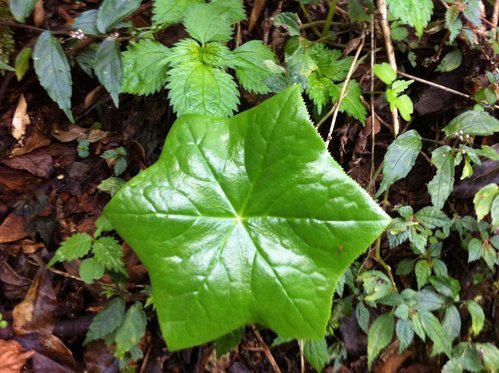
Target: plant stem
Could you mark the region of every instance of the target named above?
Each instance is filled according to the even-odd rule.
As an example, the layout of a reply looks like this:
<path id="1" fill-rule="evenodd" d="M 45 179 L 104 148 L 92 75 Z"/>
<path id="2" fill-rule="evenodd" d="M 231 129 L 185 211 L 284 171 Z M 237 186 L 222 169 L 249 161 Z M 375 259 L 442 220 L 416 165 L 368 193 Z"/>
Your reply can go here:
<path id="1" fill-rule="evenodd" d="M 338 0 L 332 0 L 330 3 L 328 12 L 327 16 L 322 32 L 322 37 L 326 37 L 329 33 L 333 18 L 336 11 Z"/>
<path id="2" fill-rule="evenodd" d="M 305 17 L 309 23 L 310 23 L 314 22 L 310 16 L 305 6 L 302 2 L 299 2 L 300 9 L 301 9 L 304 14 Z M 322 36 L 318 29 L 314 26 L 313 25 L 312 30 L 320 39 Z"/>
<path id="3" fill-rule="evenodd" d="M 390 280 L 393 287 L 396 289 L 396 285 L 392 274 L 391 267 L 388 265 L 386 263 L 381 257 L 380 247 L 381 245 L 381 237 L 378 237 L 375 244 L 375 248 L 374 257 L 377 262 L 382 266 Z"/>

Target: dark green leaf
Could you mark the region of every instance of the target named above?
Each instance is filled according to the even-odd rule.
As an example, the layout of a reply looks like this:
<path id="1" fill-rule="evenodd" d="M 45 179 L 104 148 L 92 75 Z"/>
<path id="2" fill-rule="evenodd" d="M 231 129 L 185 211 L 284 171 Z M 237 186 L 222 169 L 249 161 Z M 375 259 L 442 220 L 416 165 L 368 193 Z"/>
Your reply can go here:
<path id="1" fill-rule="evenodd" d="M 473 238 L 469 241 L 468 246 L 468 262 L 472 262 L 478 260 L 482 257 L 482 243 L 481 239 Z"/>
<path id="2" fill-rule="evenodd" d="M 85 259 L 81 261 L 79 269 L 79 275 L 85 284 L 90 284 L 94 282 L 94 280 L 99 279 L 103 276 L 105 271 L 105 267 L 100 263 L 93 257 L 91 258 Z"/>
<path id="3" fill-rule="evenodd" d="M 432 206 L 427 206 L 420 210 L 415 214 L 416 219 L 422 223 L 426 228 L 434 229 L 437 228 L 448 227 L 451 225 L 451 221 L 443 211 Z"/>
<path id="4" fill-rule="evenodd" d="M 373 323 L 369 329 L 368 338 L 368 366 L 370 370 L 372 365 L 374 360 L 383 349 L 391 342 L 393 335 L 395 327 L 394 322 L 394 318 L 392 313 L 387 313 L 378 317 Z"/>
<path id="5" fill-rule="evenodd" d="M 367 335 L 368 331 L 368 328 L 369 324 L 370 314 L 368 310 L 361 301 L 356 305 L 355 311 L 355 315 L 359 326 Z"/>
<path id="6" fill-rule="evenodd" d="M 498 348 L 491 343 L 476 343 L 476 347 L 481 355 L 483 360 L 484 366 L 487 369 L 491 371 L 495 369 L 499 366 L 499 352 Z"/>
<path id="7" fill-rule="evenodd" d="M 230 40 L 233 32 L 232 23 L 233 23 L 227 14 L 220 13 L 221 9 L 213 3 L 207 4 L 197 4 L 190 7 L 187 10 L 184 17 L 184 25 L 190 36 L 203 44 L 213 41 L 226 42 Z"/>
<path id="8" fill-rule="evenodd" d="M 59 41 L 53 36 L 51 32 L 46 31 L 40 35 L 35 45 L 33 56 L 35 71 L 39 79 L 40 83 L 45 89 L 49 95 L 65 113 L 71 122 L 75 122 L 71 110 L 72 79 L 71 75 L 70 66 Z"/>
<path id="9" fill-rule="evenodd" d="M 69 261 L 80 258 L 84 256 L 90 251 L 92 242 L 92 237 L 85 233 L 78 233 L 74 234 L 63 242 L 53 257 L 48 264 L 49 267 L 53 265 L 58 262 Z"/>
<path id="10" fill-rule="evenodd" d="M 111 237 L 102 237 L 96 240 L 95 240 L 92 246 L 92 251 L 95 255 L 95 259 L 107 269 L 112 270 L 110 271 L 120 272 L 126 275 L 125 265 L 123 259 L 123 254 L 121 246 L 118 241 Z"/>
<path id="11" fill-rule="evenodd" d="M 122 324 L 125 313 L 125 301 L 121 298 L 114 298 L 113 300 L 109 301 L 103 310 L 93 318 L 92 323 L 91 323 L 84 342 L 86 344 L 91 341 L 102 338 L 113 332 Z"/>
<path id="12" fill-rule="evenodd" d="M 390 145 L 385 156 L 383 166 L 383 179 L 381 183 L 380 188 L 376 194 L 377 197 L 382 194 L 385 190 L 397 181 L 407 176 L 414 165 L 422 146 L 421 137 L 416 130 L 409 130 L 395 139 Z"/>
<path id="13" fill-rule="evenodd" d="M 486 136 L 493 135 L 494 133 L 499 131 L 499 120 L 484 111 L 478 110 L 470 110 L 460 114 L 456 117 L 445 127 L 443 129 L 447 137 L 463 135 L 473 135 Z"/>
<path id="14" fill-rule="evenodd" d="M 462 59 L 462 55 L 460 51 L 456 49 L 456 50 L 447 53 L 435 71 L 440 72 L 448 72 L 452 71 L 456 69 L 461 65 Z"/>
<path id="15" fill-rule="evenodd" d="M 24 23 L 26 17 L 30 16 L 39 0 L 9 0 L 9 7 L 11 12 L 15 19 L 19 22 Z"/>
<path id="16" fill-rule="evenodd" d="M 454 155 L 452 149 L 448 146 L 442 146 L 433 151 L 432 156 L 432 163 L 436 166 L 437 170 L 436 174 L 432 180 L 428 184 L 428 190 L 431 196 L 432 204 L 438 209 L 442 209 L 448 197 L 453 190 L 454 182 Z"/>
<path id="17" fill-rule="evenodd" d="M 414 330 L 417 335 L 424 341 L 426 336 L 423 326 L 422 326 L 420 318 L 419 313 L 413 313 L 411 316 L 411 323 Z"/>
<path id="18" fill-rule="evenodd" d="M 237 346 L 244 334 L 244 328 L 239 328 L 224 335 L 216 340 L 215 343 L 217 356 L 220 357 L 228 353 Z"/>
<path id="19" fill-rule="evenodd" d="M 431 272 L 431 268 L 429 263 L 425 260 L 418 260 L 415 266 L 415 272 L 417 281 L 418 289 L 420 289 L 425 285 L 428 283 Z"/>
<path id="20" fill-rule="evenodd" d="M 141 0 L 104 0 L 98 9 L 96 25 L 98 30 L 102 33 L 106 33 L 110 31 L 121 21 L 125 18 L 131 15 L 134 11 L 138 9 L 141 3 Z"/>
<path id="21" fill-rule="evenodd" d="M 326 341 L 323 337 L 322 339 L 312 340 L 306 340 L 304 343 L 304 355 L 308 363 L 315 369 L 319 372 L 321 372 L 330 359 L 329 357 L 328 346 Z"/>
<path id="22" fill-rule="evenodd" d="M 399 348 L 399 354 L 401 354 L 411 343 L 414 337 L 414 330 L 411 321 L 407 320 L 398 320 L 396 324 L 396 334 L 398 339 L 400 343 Z"/>
<path id="23" fill-rule="evenodd" d="M 415 260 L 409 259 L 404 259 L 399 262 L 399 263 L 397 267 L 396 274 L 400 276 L 405 276 L 409 274 L 414 270 L 415 264 Z"/>
<path id="24" fill-rule="evenodd" d="M 367 111 L 361 100 L 362 92 L 360 84 L 354 80 L 350 80 L 339 109 L 340 112 L 346 112 L 350 116 L 358 120 L 364 124 L 366 119 Z M 337 102 L 339 100 L 341 91 L 343 86 L 343 83 L 337 85 L 331 84 L 330 90 L 330 94 L 333 100 L 333 102 Z"/>
<path id="25" fill-rule="evenodd" d="M 446 308 L 442 325 L 451 339 L 452 340 L 456 339 L 460 335 L 461 327 L 461 318 L 458 310 L 455 305 L 451 305 Z"/>
<path id="26" fill-rule="evenodd" d="M 95 57 L 95 65 L 94 67 L 96 75 L 100 82 L 110 94 L 116 107 L 119 107 L 119 93 L 121 89 L 121 81 L 123 74 L 120 52 L 118 42 L 114 39 L 108 38 L 100 44 Z"/>
<path id="27" fill-rule="evenodd" d="M 342 169 L 329 155 L 323 142 L 310 122 L 298 86 L 293 86 L 253 109 L 226 120 L 197 115 L 186 116 L 178 120 L 170 131 L 160 160 L 123 187 L 106 207 L 105 214 L 119 233 L 134 249 L 149 272 L 160 324 L 170 349 L 175 350 L 212 340 L 250 322 L 257 322 L 286 337 L 310 339 L 322 337 L 329 317 L 331 300 L 337 280 L 345 270 L 387 226 L 390 219 Z M 339 197 L 348 204 L 336 204 Z"/>
<path id="28" fill-rule="evenodd" d="M 451 340 L 439 321 L 432 313 L 427 311 L 422 311 L 424 312 L 420 312 L 420 317 L 421 323 L 424 329 L 427 336 L 432 340 L 434 344 L 434 348 L 439 351 L 443 351 L 449 358 L 451 355 Z"/>
<path id="29" fill-rule="evenodd" d="M 290 36 L 300 36 L 300 30 L 299 19 L 296 13 L 287 12 L 283 12 L 274 17 L 274 24 L 277 26 L 283 26 L 287 29 Z"/>
<path id="30" fill-rule="evenodd" d="M 364 10 L 360 0 L 348 0 L 348 12 L 350 19 L 354 22 L 362 22 L 369 21 L 370 17 Z"/>
<path id="31" fill-rule="evenodd" d="M 115 355 L 119 358 L 123 358 L 126 352 L 130 351 L 140 341 L 144 334 L 147 323 L 147 319 L 141 303 L 137 302 L 127 310 L 122 323 L 116 331 L 115 339 L 116 345 Z"/>
<path id="32" fill-rule="evenodd" d="M 85 34 L 93 35 L 97 35 L 101 34 L 97 28 L 97 10 L 89 10 L 81 13 L 74 21 L 71 27 L 76 30 L 81 30 Z"/>
<path id="33" fill-rule="evenodd" d="M 441 308 L 445 305 L 445 300 L 442 296 L 427 288 L 415 293 L 415 308 L 419 311 L 432 311 L 437 310 Z"/>

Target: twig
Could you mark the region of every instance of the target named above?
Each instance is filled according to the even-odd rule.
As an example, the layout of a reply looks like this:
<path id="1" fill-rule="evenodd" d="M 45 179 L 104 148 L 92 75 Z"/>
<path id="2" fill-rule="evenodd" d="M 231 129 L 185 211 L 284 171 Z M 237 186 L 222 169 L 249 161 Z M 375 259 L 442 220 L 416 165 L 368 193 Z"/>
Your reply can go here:
<path id="1" fill-rule="evenodd" d="M 397 74 L 404 77 L 414 80 L 419 82 L 442 90 L 462 97 L 475 101 L 473 97 L 469 95 L 464 93 L 433 82 L 414 76 L 397 70 Z M 499 105 L 494 105 L 494 109 L 499 109 Z"/>
<path id="2" fill-rule="evenodd" d="M 310 16 L 305 6 L 302 2 L 299 2 L 300 9 L 301 9 L 308 23 L 310 23 L 314 22 Z M 320 39 L 322 36 L 319 30 L 314 26 L 312 26 L 312 30 Z"/>
<path id="3" fill-rule="evenodd" d="M 388 19 L 388 14 L 386 0 L 378 0 L 378 9 L 380 13 L 381 17 L 381 21 L 380 21 L 388 60 L 390 65 L 394 71 L 398 70 L 393 46 L 391 38 L 391 34 Z M 395 138 L 398 135 L 400 128 L 398 113 L 398 111 L 395 107 L 392 111 L 393 130 Z"/>
<path id="4" fill-rule="evenodd" d="M 53 31 L 33 26 L 22 24 L 21 24 L 14 22 L 8 22 L 0 21 L 0 26 L 6 26 L 14 28 L 19 28 L 31 30 L 40 33 L 47 31 L 51 32 L 54 35 L 66 35 L 68 34 L 70 30 L 59 30 Z"/>
<path id="5" fill-rule="evenodd" d="M 252 330 L 258 341 L 260 343 L 264 350 L 263 351 L 267 358 L 273 369 L 276 373 L 281 373 L 281 371 L 270 351 L 268 347 L 264 341 L 261 335 L 255 325 L 251 325 Z"/>
<path id="6" fill-rule="evenodd" d="M 299 339 L 298 341 L 300 352 L 300 373 L 305 373 L 305 367 L 304 348 L 304 341 L 303 339 Z"/>
<path id="7" fill-rule="evenodd" d="M 375 26 L 374 15 L 371 18 L 370 30 L 371 50 L 371 57 L 370 62 L 371 74 L 370 78 L 371 80 L 370 85 L 371 93 L 370 98 L 371 120 L 371 156 L 370 179 L 370 184 L 372 183 L 375 165 L 374 161 L 375 153 L 375 132 L 374 128 L 375 114 L 375 109 L 374 94 L 371 92 L 374 92 L 374 72 L 373 67 L 375 63 L 376 40 L 375 35 Z M 370 191 L 368 189 L 368 194 Z"/>
<path id="8" fill-rule="evenodd" d="M 498 39 L 499 39 L 498 27 L 499 17 L 499 0 L 496 0 L 494 6 L 493 14 L 491 22 L 492 23 L 494 28 L 495 28 L 494 32 L 496 41 Z"/>
<path id="9" fill-rule="evenodd" d="M 335 104 L 332 109 L 333 111 L 333 115 L 330 127 L 326 141 L 326 147 L 328 147 L 331 140 L 337 117 L 340 107 L 345 95 L 350 80 L 355 70 L 357 65 L 357 61 L 364 45 L 365 39 L 365 33 L 363 32 L 361 36 L 361 41 L 358 47 L 355 55 L 349 70 L 346 78 L 343 84 L 338 101 Z"/>

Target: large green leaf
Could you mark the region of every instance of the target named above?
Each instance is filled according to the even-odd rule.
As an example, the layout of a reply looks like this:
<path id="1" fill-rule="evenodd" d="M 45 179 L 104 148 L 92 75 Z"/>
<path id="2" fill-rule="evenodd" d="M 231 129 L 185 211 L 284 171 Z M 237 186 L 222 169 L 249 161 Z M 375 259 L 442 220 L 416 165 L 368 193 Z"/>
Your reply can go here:
<path id="1" fill-rule="evenodd" d="M 455 171 L 454 166 L 454 155 L 452 149 L 448 146 L 442 146 L 433 151 L 432 156 L 432 163 L 436 166 L 437 170 L 436 174 L 428 184 L 428 190 L 431 196 L 432 204 L 438 209 L 442 209 L 448 197 L 453 190 L 454 182 L 454 175 Z"/>
<path id="2" fill-rule="evenodd" d="M 499 120 L 492 116 L 486 112 L 479 110 L 470 110 L 460 114 L 451 121 L 443 130 L 448 137 L 459 135 L 473 135 L 486 136 L 494 134 L 495 132 L 499 132 Z"/>
<path id="3" fill-rule="evenodd" d="M 30 16 L 39 0 L 9 0 L 9 6 L 10 10 L 15 19 L 19 22 L 24 23 L 26 17 Z"/>
<path id="4" fill-rule="evenodd" d="M 332 296 L 336 283 L 343 272 L 387 226 L 390 220 L 361 187 L 354 182 L 329 155 L 323 142 L 310 122 L 299 88 L 295 85 L 253 109 L 226 120 L 200 115 L 184 116 L 177 120 L 169 134 L 159 161 L 122 187 L 105 209 L 105 214 L 119 233 L 134 249 L 148 270 L 160 325 L 170 349 L 176 350 L 215 339 L 245 324 L 255 322 L 271 328 L 280 335 L 290 338 L 318 339 L 322 337 L 329 317 Z"/>
<path id="5" fill-rule="evenodd" d="M 191 5 L 204 3 L 204 0 L 155 0 L 153 6 L 153 25 L 161 25 L 175 24 L 181 22 L 183 19 L 186 11 Z"/>
<path id="6" fill-rule="evenodd" d="M 380 195 L 389 187 L 397 181 L 407 176 L 410 171 L 413 167 L 421 149 L 422 145 L 421 137 L 417 131 L 413 130 L 409 130 L 394 140 L 390 145 L 385 156 L 383 166 L 383 176 L 384 176 L 376 196 Z"/>
<path id="7" fill-rule="evenodd" d="M 96 53 L 94 70 L 99 81 L 106 89 L 109 92 L 116 107 L 119 107 L 119 96 L 121 85 L 121 80 L 123 75 L 123 71 L 120 52 L 118 42 L 112 38 L 108 38 L 101 43 Z"/>
<path id="8" fill-rule="evenodd" d="M 197 4 L 190 7 L 187 10 L 184 17 L 184 25 L 188 33 L 195 39 L 204 44 L 211 41 L 227 42 L 231 39 L 233 31 L 232 22 L 229 15 L 223 13 L 223 7 L 213 3 L 207 4 Z"/>
<path id="9" fill-rule="evenodd" d="M 70 66 L 59 41 L 53 36 L 51 32 L 46 31 L 41 34 L 36 42 L 33 54 L 34 65 L 35 71 L 39 79 L 40 83 L 45 89 L 49 95 L 65 113 L 72 123 L 74 121 L 71 109 L 72 81 Z"/>
<path id="10" fill-rule="evenodd" d="M 100 6 L 98 10 L 96 24 L 97 28 L 101 33 L 105 33 L 110 31 L 121 21 L 125 18 L 131 15 L 140 5 L 142 0 L 104 0 Z"/>

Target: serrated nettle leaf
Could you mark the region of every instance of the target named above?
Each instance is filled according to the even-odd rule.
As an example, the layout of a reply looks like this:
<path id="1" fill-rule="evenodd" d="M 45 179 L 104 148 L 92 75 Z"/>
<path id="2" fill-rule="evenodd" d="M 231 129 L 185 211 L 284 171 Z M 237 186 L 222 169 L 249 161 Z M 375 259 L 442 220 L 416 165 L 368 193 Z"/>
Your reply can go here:
<path id="1" fill-rule="evenodd" d="M 432 206 L 427 206 L 418 211 L 415 215 L 416 219 L 420 222 L 426 227 L 432 229 L 446 227 L 451 225 L 452 221 L 443 211 Z"/>
<path id="2" fill-rule="evenodd" d="M 370 314 L 368 310 L 361 301 L 356 305 L 355 311 L 355 315 L 359 326 L 364 333 L 368 334 L 368 333 Z"/>
<path id="3" fill-rule="evenodd" d="M 409 316 L 409 308 L 406 303 L 398 305 L 394 312 L 394 315 L 399 318 L 403 320 L 407 320 Z"/>
<path id="4" fill-rule="evenodd" d="M 478 221 L 482 220 L 491 210 L 493 201 L 499 193 L 499 187 L 495 184 L 488 184 L 479 190 L 475 195 L 473 201 Z"/>
<path id="5" fill-rule="evenodd" d="M 394 106 L 399 110 L 400 114 L 404 120 L 409 121 L 414 110 L 414 109 L 412 101 L 409 96 L 405 95 L 403 95 L 396 97 L 390 104 Z"/>
<path id="6" fill-rule="evenodd" d="M 76 30 L 81 30 L 84 34 L 93 35 L 98 35 L 102 33 L 97 29 L 97 10 L 93 9 L 95 10 L 90 10 L 82 12 L 74 21 L 71 27 Z"/>
<path id="7" fill-rule="evenodd" d="M 313 368 L 319 372 L 323 370 L 325 366 L 330 360 L 327 342 L 323 337 L 322 339 L 312 340 L 305 340 L 304 345 L 304 355 L 307 361 Z"/>
<path id="8" fill-rule="evenodd" d="M 127 50 L 121 54 L 123 67 L 122 90 L 124 92 L 133 94 L 146 95 L 157 92 L 166 85 L 168 68 L 168 58 L 171 54 L 170 50 L 160 43 L 151 39 L 143 39 L 136 43 L 130 43 Z"/>
<path id="9" fill-rule="evenodd" d="M 422 255 L 426 254 L 426 248 L 428 241 L 428 237 L 424 234 L 419 234 L 415 228 L 416 227 L 412 227 L 409 231 L 409 237 L 408 237 L 411 244 L 411 247 L 416 254 Z"/>
<path id="10" fill-rule="evenodd" d="M 456 49 L 456 50 L 447 53 L 435 71 L 440 72 L 448 72 L 452 71 L 456 69 L 461 65 L 462 61 L 462 55 L 460 51 Z"/>
<path id="11" fill-rule="evenodd" d="M 138 9 L 140 5 L 142 0 L 104 0 L 100 6 L 98 10 L 97 15 L 96 25 L 98 30 L 102 33 L 106 33 L 110 31 L 120 22 L 125 18 L 131 15 L 134 11 Z"/>
<path id="12" fill-rule="evenodd" d="M 433 151 L 431 160 L 437 169 L 436 173 L 432 180 L 428 184 L 428 190 L 431 196 L 432 204 L 438 209 L 442 209 L 448 197 L 453 190 L 454 182 L 454 154 L 452 150 L 449 146 L 442 146 Z"/>
<path id="13" fill-rule="evenodd" d="M 210 3 L 208 4 L 196 4 L 188 8 L 185 14 L 183 23 L 189 35 L 203 44 L 213 41 L 226 42 L 231 39 L 233 31 L 232 22 L 230 18 L 227 14 L 221 13 L 222 9 L 214 3 Z"/>
<path id="14" fill-rule="evenodd" d="M 454 357 L 456 358 L 449 359 L 446 364 L 442 367 L 442 373 L 462 373 L 463 371 L 463 367 L 461 361 L 461 360 L 462 359 Z"/>
<path id="15" fill-rule="evenodd" d="M 352 57 L 348 57 L 342 58 L 342 51 L 335 49 L 331 49 L 320 43 L 311 44 L 303 41 L 301 44 L 304 53 L 312 58 L 320 75 L 327 77 L 333 81 L 343 81 L 346 77 L 353 59 Z"/>
<path id="16" fill-rule="evenodd" d="M 276 62 L 277 60 L 272 50 L 259 40 L 252 40 L 235 49 L 233 52 L 231 61 L 236 72 L 237 77 L 243 87 L 247 90 L 257 93 L 266 93 L 270 92 L 270 88 L 268 84 L 269 79 L 277 73 L 271 71 L 268 66 L 268 61 Z"/>
<path id="17" fill-rule="evenodd" d="M 123 187 L 106 207 L 105 214 L 119 233 L 134 249 L 148 270 L 160 324 L 170 349 L 176 350 L 212 340 L 248 323 L 259 323 L 286 337 L 309 339 L 322 338 L 329 317 L 331 300 L 337 280 L 345 270 L 387 226 L 390 219 L 358 185 L 347 176 L 329 155 L 323 142 L 310 122 L 297 85 L 293 86 L 253 109 L 229 119 L 216 119 L 208 116 L 192 115 L 179 118 L 170 131 L 160 160 Z M 340 195 L 345 205 L 336 203 Z"/>
<path id="18" fill-rule="evenodd" d="M 279 26 L 283 26 L 287 29 L 290 36 L 300 36 L 300 24 L 299 26 L 300 21 L 296 13 L 288 12 L 283 12 L 274 17 L 274 25 Z"/>
<path id="19" fill-rule="evenodd" d="M 437 318 L 430 312 L 426 311 L 423 311 L 419 313 L 422 326 L 427 336 L 433 341 L 434 345 L 434 349 L 440 351 L 444 352 L 448 357 L 451 357 L 451 340 L 449 336 L 442 326 Z"/>
<path id="20" fill-rule="evenodd" d="M 331 101 L 330 98 L 329 91 L 332 83 L 330 79 L 319 74 L 315 72 L 308 77 L 307 82 L 306 93 L 312 100 L 317 109 L 317 113 L 321 114 L 324 107 Z"/>
<path id="21" fill-rule="evenodd" d="M 412 80 L 407 81 L 405 80 L 396 80 L 391 84 L 390 89 L 395 95 L 397 95 L 401 93 L 407 89 L 414 81 Z"/>
<path id="22" fill-rule="evenodd" d="M 383 179 L 381 183 L 380 188 L 376 194 L 377 198 L 389 187 L 399 180 L 407 176 L 414 165 L 422 146 L 422 142 L 421 137 L 417 131 L 413 130 L 409 130 L 398 137 L 389 145 L 387 152 L 384 158 L 383 169 Z"/>
<path id="23" fill-rule="evenodd" d="M 116 349 L 114 354 L 119 358 L 123 358 L 125 354 L 138 344 L 144 335 L 147 323 L 147 319 L 142 306 L 141 302 L 137 302 L 129 308 L 126 313 L 120 326 L 116 331 L 115 337 Z"/>
<path id="24" fill-rule="evenodd" d="M 445 18 L 446 26 L 450 33 L 449 38 L 449 42 L 453 42 L 462 30 L 463 24 L 460 18 L 460 13 L 459 9 L 457 5 L 451 5 L 446 11 Z"/>
<path id="25" fill-rule="evenodd" d="M 451 305 L 446 308 L 443 320 L 442 325 L 451 339 L 452 340 L 456 339 L 460 335 L 461 327 L 461 318 L 458 310 L 455 305 Z"/>
<path id="26" fill-rule="evenodd" d="M 179 23 L 183 20 L 186 10 L 191 6 L 195 4 L 203 4 L 205 0 L 155 0 L 153 3 L 153 26 L 162 26 Z"/>
<path id="27" fill-rule="evenodd" d="M 30 16 L 39 0 L 9 0 L 9 5 L 10 11 L 16 20 L 21 23 L 24 23 L 26 17 Z"/>
<path id="28" fill-rule="evenodd" d="M 83 343 L 84 345 L 90 342 L 104 337 L 115 331 L 122 323 L 125 315 L 125 301 L 121 298 L 115 298 L 108 302 L 102 311 L 94 317 L 88 331 L 84 342 Z"/>
<path id="29" fill-rule="evenodd" d="M 48 264 L 49 267 L 53 265 L 58 262 L 69 261 L 80 258 L 86 255 L 90 251 L 92 242 L 92 237 L 86 233 L 78 233 L 73 235 L 64 241 L 58 249 L 53 257 Z"/>
<path id="30" fill-rule="evenodd" d="M 79 269 L 79 275 L 85 284 L 90 284 L 94 282 L 94 280 L 100 279 L 104 275 L 105 267 L 93 257 L 92 258 L 88 258 L 81 261 Z"/>
<path id="31" fill-rule="evenodd" d="M 380 64 L 375 64 L 373 67 L 373 71 L 375 75 L 387 85 L 390 85 L 396 80 L 397 76 L 396 72 L 393 69 L 387 62 Z"/>
<path id="32" fill-rule="evenodd" d="M 476 343 L 476 347 L 480 354 L 483 360 L 484 366 L 485 369 L 494 370 L 499 366 L 499 349 L 491 343 Z"/>
<path id="33" fill-rule="evenodd" d="M 378 317 L 372 324 L 369 329 L 368 336 L 368 365 L 369 369 L 371 369 L 373 361 L 384 348 L 391 342 L 393 335 L 395 327 L 394 317 L 392 313 L 387 313 Z"/>
<path id="34" fill-rule="evenodd" d="M 485 315 L 481 306 L 476 302 L 472 300 L 468 300 L 467 302 L 466 300 L 466 305 L 471 316 L 472 322 L 472 326 L 471 328 L 475 336 L 478 335 L 483 328 L 485 319 Z"/>
<path id="35" fill-rule="evenodd" d="M 454 279 L 446 277 L 438 277 L 432 276 L 430 278 L 430 282 L 437 292 L 441 294 L 446 297 L 453 298 L 451 299 L 459 298 L 458 295 L 460 287 L 458 281 Z"/>
<path id="36" fill-rule="evenodd" d="M 482 243 L 481 239 L 473 238 L 469 241 L 468 246 L 468 262 L 472 262 L 478 260 L 482 257 Z"/>
<path id="37" fill-rule="evenodd" d="M 15 64 L 15 68 L 16 76 L 19 82 L 22 79 L 29 68 L 29 63 L 32 52 L 32 48 L 23 48 L 16 57 Z"/>
<path id="38" fill-rule="evenodd" d="M 116 107 L 119 107 L 119 93 L 121 90 L 121 82 L 123 74 L 123 71 L 119 46 L 117 40 L 113 38 L 106 38 L 100 45 L 96 53 L 94 70 L 97 77 L 100 82 L 106 89 L 109 92 Z"/>
<path id="39" fill-rule="evenodd" d="M 365 124 L 366 117 L 367 113 L 367 109 L 363 104 L 361 100 L 362 92 L 360 84 L 354 80 L 350 80 L 347 87 L 346 91 L 340 105 L 339 112 L 346 112 L 350 116 L 358 120 L 363 124 Z M 342 88 L 344 83 L 342 83 L 337 85 L 331 84 L 329 92 L 334 103 L 339 100 Z"/>
<path id="40" fill-rule="evenodd" d="M 411 218 L 414 213 L 413 208 L 410 206 L 406 205 L 402 205 L 397 208 L 396 209 L 400 216 L 405 218 L 409 220 L 409 218 Z"/>
<path id="41" fill-rule="evenodd" d="M 33 55 L 34 65 L 35 71 L 39 79 L 41 85 L 64 112 L 70 121 L 74 123 L 74 119 L 71 110 L 72 80 L 70 66 L 58 39 L 53 36 L 51 32 L 45 31 L 39 37 L 35 45 Z"/>
<path id="42" fill-rule="evenodd" d="M 425 260 L 420 260 L 416 263 L 415 268 L 415 272 L 417 281 L 418 289 L 420 289 L 425 285 L 428 283 L 430 275 L 431 275 L 431 268 L 429 263 Z"/>
<path id="43" fill-rule="evenodd" d="M 462 365 L 465 370 L 473 372 L 481 372 L 484 368 L 482 361 L 481 353 L 478 350 L 477 346 L 471 343 L 466 343 L 461 343 L 455 348 L 453 352 L 455 356 L 460 356 L 460 360 Z"/>
<path id="44" fill-rule="evenodd" d="M 243 2 L 242 0 L 211 0 L 211 3 L 217 7 L 219 14 L 223 14 L 225 18 L 228 17 L 231 23 L 241 22 L 247 18 L 246 13 L 244 9 Z"/>
<path id="45" fill-rule="evenodd" d="M 412 324 L 410 320 L 398 320 L 396 324 L 396 335 L 400 342 L 399 349 L 399 354 L 406 350 L 411 343 L 414 337 L 414 330 Z"/>
<path id="46" fill-rule="evenodd" d="M 96 260 L 107 269 L 112 270 L 110 271 L 120 272 L 126 275 L 125 265 L 123 259 L 123 254 L 121 246 L 117 240 L 111 237 L 102 237 L 96 240 L 95 240 L 92 246 L 92 251 L 95 256 Z"/>
<path id="47" fill-rule="evenodd" d="M 494 133 L 499 131 L 499 120 L 484 111 L 478 110 L 470 110 L 460 114 L 456 117 L 445 127 L 443 129 L 447 137 L 463 135 L 473 135 L 486 136 L 493 135 Z"/>
<path id="48" fill-rule="evenodd" d="M 169 77 L 167 86 L 170 90 L 168 96 L 175 111 L 179 117 L 186 114 L 205 114 L 220 117 L 227 117 L 233 114 L 236 110 L 239 103 L 239 92 L 232 76 L 222 70 L 199 63 L 187 63 L 171 69 L 168 72 Z"/>
<path id="49" fill-rule="evenodd" d="M 387 0 L 388 7 L 391 17 L 399 19 L 404 23 L 409 25 L 415 27 L 417 36 L 422 37 L 425 28 L 429 22 L 433 13 L 433 0 Z"/>

